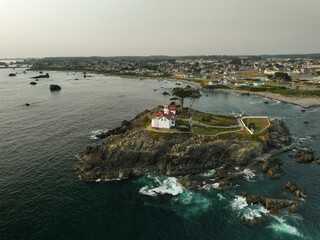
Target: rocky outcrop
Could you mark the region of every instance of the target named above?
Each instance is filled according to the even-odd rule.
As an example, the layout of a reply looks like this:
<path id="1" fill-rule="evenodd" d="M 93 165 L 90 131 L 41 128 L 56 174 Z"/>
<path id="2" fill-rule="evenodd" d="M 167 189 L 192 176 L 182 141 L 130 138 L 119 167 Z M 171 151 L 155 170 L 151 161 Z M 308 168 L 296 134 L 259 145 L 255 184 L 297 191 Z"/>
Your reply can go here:
<path id="1" fill-rule="evenodd" d="M 297 185 L 290 182 L 288 182 L 284 184 L 283 189 L 287 189 L 294 193 L 296 196 L 300 198 L 301 197 L 304 195 L 307 195 L 307 193 L 305 189 L 299 190 Z"/>
<path id="2" fill-rule="evenodd" d="M 319 165 L 320 163 L 320 156 L 316 161 Z"/>
<path id="3" fill-rule="evenodd" d="M 268 174 L 271 178 L 279 178 L 283 176 L 284 174 L 284 173 L 280 167 L 282 164 L 281 160 L 279 158 L 275 157 L 271 157 L 261 164 L 262 170 Z"/>
<path id="4" fill-rule="evenodd" d="M 46 75 L 41 75 L 33 77 L 32 76 L 33 79 L 40 78 L 49 78 L 50 77 L 48 73 L 44 74 Z"/>
<path id="5" fill-rule="evenodd" d="M 12 73 L 10 73 L 9 76 L 12 77 L 16 76 L 16 74 Z"/>
<path id="6" fill-rule="evenodd" d="M 212 180 L 209 180 L 197 175 L 195 175 L 189 174 L 179 179 L 178 182 L 183 186 L 187 188 L 200 188 L 209 183 L 213 183 Z"/>
<path id="7" fill-rule="evenodd" d="M 290 211 L 291 212 L 296 212 L 297 209 L 302 206 L 302 202 L 295 200 L 287 199 L 283 199 L 268 197 L 257 195 L 247 195 L 244 193 L 242 193 L 242 196 L 247 199 L 246 200 L 248 204 L 254 204 L 252 205 L 259 204 L 259 203 L 266 207 L 268 210 L 277 211 L 281 209 L 286 209 Z"/>
<path id="8" fill-rule="evenodd" d="M 308 163 L 314 161 L 314 151 L 312 150 L 299 150 L 294 156 L 294 157 L 296 161 L 296 162 L 301 163 Z"/>
<path id="9" fill-rule="evenodd" d="M 132 176 L 140 176 L 148 174 L 163 174 L 169 176 L 184 176 L 190 174 L 197 174 L 224 166 L 220 174 L 219 169 L 216 173 L 221 182 L 221 186 L 228 186 L 233 185 L 228 181 L 238 176 L 230 171 L 236 166 L 247 166 L 253 163 L 254 159 L 278 144 L 285 145 L 288 140 L 288 136 L 284 136 L 278 132 L 274 132 L 265 138 L 265 143 L 252 140 L 210 140 L 193 135 L 189 133 L 177 132 L 178 133 L 147 130 L 143 126 L 144 119 L 152 114 L 155 110 L 150 111 L 146 110 L 130 121 L 123 121 L 120 126 L 98 137 L 108 137 L 105 143 L 99 146 L 91 146 L 77 156 L 82 162 L 77 168 L 77 172 L 83 179 L 88 180 L 116 178 L 122 179 Z M 272 142 L 274 138 L 278 142 Z M 284 142 L 280 141 L 284 138 Z"/>
<path id="10" fill-rule="evenodd" d="M 55 85 L 54 84 L 50 85 L 50 91 L 57 91 L 61 90 L 61 87 L 59 85 Z"/>
<path id="11" fill-rule="evenodd" d="M 36 85 L 38 83 L 34 82 L 30 82 L 30 85 Z"/>

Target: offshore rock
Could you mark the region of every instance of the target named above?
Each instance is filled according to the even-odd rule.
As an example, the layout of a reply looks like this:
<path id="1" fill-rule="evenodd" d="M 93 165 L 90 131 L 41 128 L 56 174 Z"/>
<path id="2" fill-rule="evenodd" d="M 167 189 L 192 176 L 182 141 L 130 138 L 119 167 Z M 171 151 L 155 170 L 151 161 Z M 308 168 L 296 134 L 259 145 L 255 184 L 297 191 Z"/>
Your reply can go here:
<path id="1" fill-rule="evenodd" d="M 280 167 L 281 164 L 282 166 L 282 163 L 280 159 L 276 157 L 271 157 L 261 164 L 262 170 L 268 174 L 271 178 L 279 178 L 283 176 L 284 174 L 284 173 Z"/>
<path id="2" fill-rule="evenodd" d="M 295 212 L 298 208 L 302 206 L 302 202 L 295 200 L 287 199 L 283 199 L 268 197 L 257 195 L 247 195 L 244 193 L 242 193 L 242 196 L 245 197 L 248 204 L 252 204 L 254 205 L 260 203 L 268 209 L 268 210 L 277 211 L 281 209 L 286 209 L 290 211 L 291 212 Z"/>
<path id="3" fill-rule="evenodd" d="M 57 91 L 61 90 L 61 87 L 59 85 L 55 85 L 54 84 L 50 85 L 50 91 Z"/>
<path id="4" fill-rule="evenodd" d="M 212 181 L 196 175 L 189 174 L 179 179 L 178 182 L 183 186 L 187 188 L 194 188 L 198 187 L 198 188 L 203 186 L 211 182 L 213 182 Z"/>
<path id="5" fill-rule="evenodd" d="M 99 146 L 90 146 L 84 151 L 78 154 L 81 163 L 77 170 L 78 174 L 85 180 L 124 178 L 132 176 L 140 176 L 150 174 L 161 174 L 169 176 L 184 176 L 190 174 L 198 174 L 213 169 L 225 166 L 218 175 L 222 185 L 228 186 L 232 184 L 227 180 L 235 178 L 234 174 L 230 173 L 224 169 L 234 169 L 234 166 L 247 166 L 253 163 L 254 159 L 262 154 L 271 150 L 278 144 L 285 145 L 290 137 L 274 132 L 265 137 L 265 142 L 250 140 L 241 140 L 237 139 L 229 140 L 216 140 L 208 141 L 190 133 L 176 132 L 149 131 L 143 127 L 144 118 L 152 116 L 156 109 L 151 110 L 147 110 L 140 114 L 130 121 L 123 121 L 119 127 L 111 130 L 98 137 L 108 137 L 105 143 Z M 190 176 L 184 180 L 192 186 L 201 180 Z M 283 143 L 278 139 L 284 139 Z M 275 143 L 273 139 L 277 139 Z"/>
<path id="6" fill-rule="evenodd" d="M 46 75 L 41 75 L 33 77 L 32 76 L 33 79 L 40 78 L 49 78 L 50 77 L 48 73 L 44 74 Z"/>
<path id="7" fill-rule="evenodd" d="M 314 161 L 314 151 L 312 150 L 299 150 L 294 156 L 294 157 L 296 161 L 296 162 L 301 163 L 308 163 Z"/>

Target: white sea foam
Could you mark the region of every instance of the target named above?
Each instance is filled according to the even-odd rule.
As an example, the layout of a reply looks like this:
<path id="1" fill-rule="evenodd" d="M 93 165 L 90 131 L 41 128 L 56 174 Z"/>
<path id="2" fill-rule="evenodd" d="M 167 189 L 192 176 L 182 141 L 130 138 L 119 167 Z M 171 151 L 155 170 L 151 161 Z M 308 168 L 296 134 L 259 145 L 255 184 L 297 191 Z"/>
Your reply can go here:
<path id="1" fill-rule="evenodd" d="M 182 216 L 187 218 L 191 216 L 197 215 L 201 212 L 203 212 L 207 211 L 211 207 L 213 203 L 212 199 L 209 198 L 205 196 L 200 193 L 193 192 L 188 190 L 184 190 L 182 194 L 179 194 L 179 195 L 172 198 L 172 208 L 174 208 L 177 213 L 177 214 L 182 215 Z"/>
<path id="2" fill-rule="evenodd" d="M 300 234 L 297 228 L 288 224 L 284 218 L 285 217 L 281 217 L 273 216 L 276 220 L 276 222 L 273 222 L 269 227 L 270 229 L 271 227 L 274 231 L 288 234 L 298 236 L 302 236 L 302 234 Z"/>
<path id="3" fill-rule="evenodd" d="M 212 184 L 207 184 L 203 186 L 202 187 L 201 189 L 209 190 L 212 189 L 219 189 L 219 183 L 214 183 Z"/>
<path id="4" fill-rule="evenodd" d="M 200 176 L 206 177 L 210 177 L 214 176 L 214 175 L 216 171 L 215 169 L 210 169 L 212 170 L 209 170 L 205 173 L 200 174 Z"/>
<path id="5" fill-rule="evenodd" d="M 95 182 L 100 182 L 102 180 L 99 178 L 95 180 L 97 181 Z"/>
<path id="6" fill-rule="evenodd" d="M 168 194 L 175 196 L 182 193 L 183 192 L 183 188 L 182 185 L 177 182 L 177 178 L 171 177 L 170 177 L 166 179 L 158 186 L 153 188 L 154 187 L 146 186 L 142 187 L 139 191 L 141 194 L 151 196 L 155 196 L 159 195 Z"/>
<path id="7" fill-rule="evenodd" d="M 108 131 L 108 129 L 99 129 L 97 130 L 91 131 L 90 134 L 90 139 L 91 139 L 95 140 L 100 139 L 95 136 L 98 135 L 104 132 Z"/>
<path id="8" fill-rule="evenodd" d="M 231 206 L 233 209 L 234 210 L 239 210 L 243 209 L 243 208 L 248 206 L 247 202 L 245 198 L 241 196 L 236 196 L 236 197 L 233 201 L 232 199 Z"/>
<path id="9" fill-rule="evenodd" d="M 231 206 L 233 210 L 238 214 L 236 215 L 242 219 L 249 220 L 253 220 L 258 218 L 262 218 L 264 214 L 265 215 L 269 213 L 269 212 L 265 207 L 260 204 L 254 205 L 248 205 L 248 204 L 245 198 L 241 196 L 236 196 L 234 200 L 231 201 Z"/>
<path id="10" fill-rule="evenodd" d="M 226 199 L 222 194 L 218 193 L 217 195 L 219 198 L 219 200 L 225 200 Z"/>
<path id="11" fill-rule="evenodd" d="M 244 169 L 242 173 L 243 173 L 246 179 L 251 179 L 255 177 L 256 175 L 249 169 Z"/>

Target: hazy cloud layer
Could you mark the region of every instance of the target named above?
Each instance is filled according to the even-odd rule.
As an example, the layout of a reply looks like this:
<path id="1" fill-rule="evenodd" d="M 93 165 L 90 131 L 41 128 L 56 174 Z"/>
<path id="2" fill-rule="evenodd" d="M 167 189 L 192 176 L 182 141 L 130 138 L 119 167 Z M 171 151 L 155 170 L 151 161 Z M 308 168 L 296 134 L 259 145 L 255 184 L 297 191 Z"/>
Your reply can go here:
<path id="1" fill-rule="evenodd" d="M 231 54 L 242 54 L 307 53 L 320 52 L 320 0 L 168 0 L 1 0 L 0 13 L 0 57 L 82 56 L 151 55 L 163 54 L 168 55 Z"/>

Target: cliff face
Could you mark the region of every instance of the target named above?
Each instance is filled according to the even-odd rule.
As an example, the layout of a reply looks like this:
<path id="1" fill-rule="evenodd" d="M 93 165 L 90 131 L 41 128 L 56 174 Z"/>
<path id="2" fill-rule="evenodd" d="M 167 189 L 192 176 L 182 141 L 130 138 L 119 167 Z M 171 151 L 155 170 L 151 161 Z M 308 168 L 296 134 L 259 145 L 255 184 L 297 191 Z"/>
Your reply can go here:
<path id="1" fill-rule="evenodd" d="M 205 171 L 209 169 L 217 168 L 223 165 L 232 166 L 236 166 L 240 165 L 245 166 L 251 164 L 253 159 L 273 148 L 285 143 L 291 142 L 289 138 L 278 131 L 272 133 L 265 137 L 263 141 L 239 140 L 211 140 L 205 139 L 186 133 L 168 133 L 149 131 L 142 127 L 142 120 L 148 112 L 144 112 L 131 121 L 121 125 L 116 132 L 114 129 L 104 144 L 100 146 L 89 147 L 77 156 L 81 160 L 81 164 L 77 169 L 78 173 L 84 180 L 107 179 L 119 178 L 122 179 L 131 176 L 139 176 L 147 174 L 162 174 L 170 176 L 182 176 L 188 174 L 197 174 Z"/>

